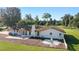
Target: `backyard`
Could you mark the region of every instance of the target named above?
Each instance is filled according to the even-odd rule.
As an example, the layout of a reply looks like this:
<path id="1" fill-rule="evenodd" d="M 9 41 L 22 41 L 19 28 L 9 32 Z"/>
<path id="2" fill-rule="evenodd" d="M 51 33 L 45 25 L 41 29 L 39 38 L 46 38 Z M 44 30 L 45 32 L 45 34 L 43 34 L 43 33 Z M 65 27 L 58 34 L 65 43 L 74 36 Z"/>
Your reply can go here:
<path id="1" fill-rule="evenodd" d="M 65 33 L 66 31 L 65 38 L 68 46 L 68 50 L 71 51 L 79 51 L 79 29 L 77 28 L 70 28 L 62 26 L 57 26 L 59 27 L 63 29 L 64 29 Z"/>
<path id="2" fill-rule="evenodd" d="M 68 45 L 68 50 L 77 51 L 79 51 L 79 29 L 63 29 L 65 30 L 67 35 L 65 37 L 66 40 Z"/>

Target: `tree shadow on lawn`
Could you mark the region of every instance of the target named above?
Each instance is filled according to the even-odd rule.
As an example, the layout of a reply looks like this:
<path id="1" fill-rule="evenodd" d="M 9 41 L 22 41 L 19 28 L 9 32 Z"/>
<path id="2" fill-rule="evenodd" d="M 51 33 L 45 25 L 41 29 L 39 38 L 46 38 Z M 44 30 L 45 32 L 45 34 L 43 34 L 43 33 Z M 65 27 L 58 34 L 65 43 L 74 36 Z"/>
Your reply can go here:
<path id="1" fill-rule="evenodd" d="M 73 36 L 71 35 L 65 35 L 65 38 L 68 45 L 68 50 L 72 51 L 76 51 L 76 50 L 73 45 L 74 44 L 75 45 L 79 44 L 79 40 Z"/>

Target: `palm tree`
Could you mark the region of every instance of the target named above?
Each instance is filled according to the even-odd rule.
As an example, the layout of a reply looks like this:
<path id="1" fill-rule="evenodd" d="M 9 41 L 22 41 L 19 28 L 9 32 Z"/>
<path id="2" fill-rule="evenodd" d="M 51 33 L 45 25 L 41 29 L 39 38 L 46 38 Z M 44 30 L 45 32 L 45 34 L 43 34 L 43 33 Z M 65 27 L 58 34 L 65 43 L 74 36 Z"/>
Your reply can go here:
<path id="1" fill-rule="evenodd" d="M 42 18 L 47 20 L 46 26 L 47 24 L 48 26 L 48 19 L 52 18 L 50 17 L 52 16 L 48 13 L 44 13 Z"/>

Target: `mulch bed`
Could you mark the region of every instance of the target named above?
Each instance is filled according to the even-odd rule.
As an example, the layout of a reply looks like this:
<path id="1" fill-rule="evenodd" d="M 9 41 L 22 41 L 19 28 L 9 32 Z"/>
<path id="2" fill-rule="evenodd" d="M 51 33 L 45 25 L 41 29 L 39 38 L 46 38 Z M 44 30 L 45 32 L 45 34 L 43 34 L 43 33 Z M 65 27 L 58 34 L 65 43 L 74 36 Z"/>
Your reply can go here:
<path id="1" fill-rule="evenodd" d="M 50 47 L 50 46 L 43 43 L 42 44 L 42 40 L 38 39 L 26 39 L 26 40 L 14 39 L 4 38 L 9 35 L 0 34 L 0 41 L 5 41 L 14 43 L 18 44 L 22 44 L 34 46 L 46 47 Z M 62 43 L 56 46 L 55 44 L 53 47 L 50 48 L 64 48 L 65 50 L 65 46 L 64 43 Z"/>

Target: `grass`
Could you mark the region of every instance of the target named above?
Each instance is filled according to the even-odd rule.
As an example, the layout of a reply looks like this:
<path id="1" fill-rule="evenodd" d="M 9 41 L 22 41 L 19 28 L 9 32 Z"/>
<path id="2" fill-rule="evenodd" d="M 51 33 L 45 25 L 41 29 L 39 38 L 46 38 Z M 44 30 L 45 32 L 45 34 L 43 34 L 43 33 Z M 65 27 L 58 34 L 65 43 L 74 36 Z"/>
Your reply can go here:
<path id="1" fill-rule="evenodd" d="M 61 51 L 65 49 L 60 49 L 50 48 L 40 47 L 34 46 L 30 46 L 26 45 L 18 44 L 7 42 L 0 41 L 0 51 Z"/>
<path id="2" fill-rule="evenodd" d="M 65 39 L 66 39 L 68 45 L 68 49 L 71 51 L 79 51 L 79 29 L 70 29 L 64 28 L 64 29 L 66 33 Z"/>

